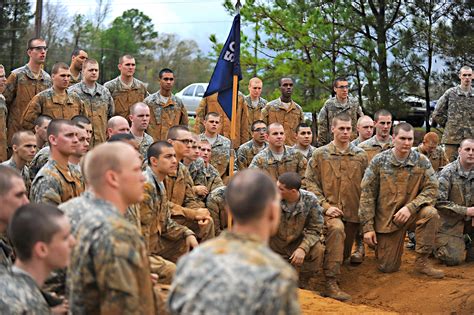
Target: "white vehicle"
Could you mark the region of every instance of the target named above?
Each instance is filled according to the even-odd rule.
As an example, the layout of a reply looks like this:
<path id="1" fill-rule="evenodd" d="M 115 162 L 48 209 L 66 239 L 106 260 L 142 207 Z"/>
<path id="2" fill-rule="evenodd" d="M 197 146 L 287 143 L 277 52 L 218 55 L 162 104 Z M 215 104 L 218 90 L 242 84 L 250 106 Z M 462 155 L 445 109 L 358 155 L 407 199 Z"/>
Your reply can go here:
<path id="1" fill-rule="evenodd" d="M 175 95 L 181 99 L 189 115 L 194 116 L 196 115 L 196 111 L 203 96 L 208 86 L 208 83 L 194 83 L 189 85 L 176 94 Z"/>

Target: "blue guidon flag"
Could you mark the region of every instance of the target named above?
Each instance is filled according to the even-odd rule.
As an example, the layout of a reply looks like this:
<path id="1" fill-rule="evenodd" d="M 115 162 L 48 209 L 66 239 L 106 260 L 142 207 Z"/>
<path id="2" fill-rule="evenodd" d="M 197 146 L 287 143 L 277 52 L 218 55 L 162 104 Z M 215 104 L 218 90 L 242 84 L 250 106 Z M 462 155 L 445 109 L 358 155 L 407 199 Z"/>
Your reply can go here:
<path id="1" fill-rule="evenodd" d="M 230 33 L 220 54 L 215 68 L 204 96 L 205 97 L 209 96 L 217 92 L 218 94 L 218 101 L 229 119 L 232 119 L 232 98 L 233 76 L 237 74 L 239 82 L 242 78 L 242 75 L 240 65 L 240 14 L 237 14 L 234 19 Z"/>

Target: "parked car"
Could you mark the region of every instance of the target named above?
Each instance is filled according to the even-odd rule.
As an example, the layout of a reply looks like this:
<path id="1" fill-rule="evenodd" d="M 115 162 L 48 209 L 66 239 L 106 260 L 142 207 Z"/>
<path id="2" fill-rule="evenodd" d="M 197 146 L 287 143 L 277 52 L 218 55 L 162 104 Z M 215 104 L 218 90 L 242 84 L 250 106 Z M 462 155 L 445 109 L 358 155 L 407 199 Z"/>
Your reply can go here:
<path id="1" fill-rule="evenodd" d="M 181 99 L 189 115 L 194 116 L 196 115 L 196 111 L 203 96 L 208 86 L 208 83 L 194 83 L 189 85 L 176 94 L 175 95 Z"/>

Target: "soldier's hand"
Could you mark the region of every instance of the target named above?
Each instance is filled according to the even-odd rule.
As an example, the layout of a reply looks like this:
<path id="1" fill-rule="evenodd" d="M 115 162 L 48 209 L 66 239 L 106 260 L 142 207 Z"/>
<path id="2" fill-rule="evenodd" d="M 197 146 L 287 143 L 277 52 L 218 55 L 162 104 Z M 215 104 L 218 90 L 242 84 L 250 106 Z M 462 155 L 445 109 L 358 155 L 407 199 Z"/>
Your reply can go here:
<path id="1" fill-rule="evenodd" d="M 474 207 L 468 207 L 467 210 L 466 215 L 469 216 L 474 217 Z"/>
<path id="2" fill-rule="evenodd" d="M 198 246 L 198 242 L 195 236 L 194 235 L 190 235 L 186 237 L 186 243 L 187 249 L 188 251 L 197 247 Z"/>
<path id="3" fill-rule="evenodd" d="M 377 244 L 377 240 L 375 231 L 370 231 L 372 232 L 368 232 L 364 233 L 364 242 L 373 247 Z"/>
<path id="4" fill-rule="evenodd" d="M 205 208 L 198 208 L 200 209 L 196 209 L 195 216 L 195 220 L 199 220 L 211 218 L 209 210 Z"/>
<path id="5" fill-rule="evenodd" d="M 157 284 L 159 279 L 159 275 L 155 273 L 152 273 L 150 274 L 151 278 L 152 284 L 155 285 Z"/>
<path id="6" fill-rule="evenodd" d="M 295 266 L 299 266 L 302 265 L 306 254 L 304 250 L 300 248 L 297 248 L 290 257 L 290 263 Z"/>
<path id="7" fill-rule="evenodd" d="M 200 196 L 206 196 L 209 192 L 206 186 L 202 185 L 197 185 L 199 186 L 194 186 L 193 189 L 196 194 Z"/>
<path id="8" fill-rule="evenodd" d="M 51 308 L 50 310 L 52 315 L 60 315 L 67 314 L 69 309 L 68 299 L 64 299 L 64 300 L 61 304 Z"/>
<path id="9" fill-rule="evenodd" d="M 400 224 L 401 225 L 407 222 L 411 215 L 411 214 L 409 210 L 406 206 L 403 206 L 393 217 L 393 218 L 396 224 Z"/>
<path id="10" fill-rule="evenodd" d="M 343 211 L 336 207 L 332 206 L 329 208 L 328 208 L 325 214 L 330 217 L 336 217 L 343 216 Z"/>

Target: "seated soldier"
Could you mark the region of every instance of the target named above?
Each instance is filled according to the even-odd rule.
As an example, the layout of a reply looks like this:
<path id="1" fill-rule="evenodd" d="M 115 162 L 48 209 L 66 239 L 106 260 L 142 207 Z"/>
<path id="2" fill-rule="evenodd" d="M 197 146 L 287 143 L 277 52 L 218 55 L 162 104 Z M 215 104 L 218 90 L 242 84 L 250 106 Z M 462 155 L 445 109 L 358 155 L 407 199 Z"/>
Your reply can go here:
<path id="1" fill-rule="evenodd" d="M 448 266 L 461 264 L 464 260 L 467 262 L 474 261 L 474 248 L 472 242 L 474 239 L 474 228 L 472 224 L 474 217 L 474 196 L 473 192 L 474 184 L 474 139 L 466 139 L 462 141 L 458 150 L 459 158 L 449 164 L 437 175 L 440 183 L 438 201 L 437 199 L 436 207 L 441 218 L 440 227 L 436 235 L 436 241 L 434 255 Z"/>
<path id="2" fill-rule="evenodd" d="M 254 156 L 267 147 L 267 144 L 265 140 L 265 136 L 267 131 L 267 127 L 265 123 L 261 120 L 255 120 L 251 125 L 252 139 L 241 145 L 237 151 L 237 164 L 239 169 L 242 170 L 248 168 Z"/>
<path id="3" fill-rule="evenodd" d="M 428 157 L 432 165 L 433 169 L 437 172 L 442 169 L 445 165 L 449 163 L 443 148 L 439 146 L 439 137 L 437 133 L 433 132 L 429 132 L 425 134 L 422 142 L 416 149 L 421 153 Z"/>
<path id="4" fill-rule="evenodd" d="M 206 199 L 206 206 L 208 209 L 214 222 L 214 227 L 215 235 L 218 236 L 222 231 L 228 227 L 228 220 L 227 211 L 225 203 L 225 192 L 226 186 L 221 186 L 211 191 Z"/>
<path id="5" fill-rule="evenodd" d="M 290 171 L 279 176 L 277 184 L 281 197 L 281 217 L 278 231 L 270 240 L 269 244 L 271 249 L 281 255 L 284 259 L 289 261 L 300 273 L 300 279 L 303 283 L 320 270 L 323 262 L 325 248 L 322 242 L 322 236 L 324 222 L 323 215 L 323 211 L 316 196 L 311 192 L 301 189 L 301 177 L 296 173 Z"/>

